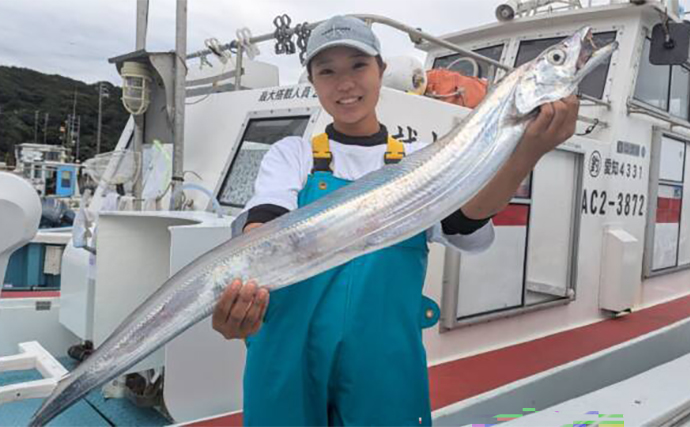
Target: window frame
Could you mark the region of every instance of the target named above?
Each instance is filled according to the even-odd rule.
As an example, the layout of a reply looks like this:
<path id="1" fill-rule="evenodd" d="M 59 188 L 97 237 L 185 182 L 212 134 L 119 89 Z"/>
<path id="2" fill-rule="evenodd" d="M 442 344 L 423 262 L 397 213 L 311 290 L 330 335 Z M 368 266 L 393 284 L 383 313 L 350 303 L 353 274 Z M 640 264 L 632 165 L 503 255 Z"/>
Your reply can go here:
<path id="1" fill-rule="evenodd" d="M 214 193 L 214 198 L 218 200 L 222 210 L 223 214 L 236 216 L 245 208 L 232 205 L 226 204 L 220 202 L 220 196 L 225 186 L 226 179 L 236 160 L 240 151 L 250 123 L 257 120 L 266 120 L 273 119 L 277 120 L 304 117 L 308 117 L 306 127 L 303 136 L 311 135 L 316 121 L 320 114 L 322 108 L 310 107 L 305 107 L 301 108 L 292 108 L 276 109 L 253 111 L 248 112 L 243 122 L 233 145 L 233 148 L 219 177 Z M 213 204 L 210 200 L 205 210 L 210 211 L 213 209 Z"/>
<path id="2" fill-rule="evenodd" d="M 672 83 L 672 66 L 668 65 L 668 85 L 666 89 L 666 108 L 662 108 L 654 105 L 644 100 L 637 97 L 637 83 L 641 76 L 640 73 L 643 59 L 644 60 L 645 45 L 648 41 L 651 49 L 651 39 L 646 33 L 642 38 L 642 44 L 638 50 L 638 57 L 634 83 L 632 86 L 632 90 L 631 99 L 649 108 L 664 112 L 675 118 L 675 116 L 671 115 L 669 111 L 670 105 L 670 90 Z"/>
<path id="3" fill-rule="evenodd" d="M 688 94 L 688 101 L 686 106 L 687 112 L 687 117 L 678 116 L 671 112 L 671 100 L 673 83 L 674 67 L 683 67 L 690 75 L 690 61 L 680 65 L 668 65 L 668 84 L 666 92 L 666 108 L 661 108 L 653 105 L 637 97 L 636 94 L 637 82 L 640 77 L 640 72 L 642 61 L 645 60 L 645 44 L 649 43 L 651 48 L 651 28 L 645 27 L 641 30 L 638 45 L 635 51 L 635 69 L 634 78 L 630 90 L 629 101 L 639 108 L 646 109 L 666 115 L 670 118 L 690 124 L 690 90 Z"/>
<path id="4" fill-rule="evenodd" d="M 501 46 L 502 48 L 500 57 L 496 61 L 504 63 L 507 51 L 510 49 L 510 39 L 506 40 L 500 40 L 496 42 L 484 43 L 472 47 L 467 50 L 473 51 L 471 52 L 482 54 L 476 51 L 493 48 Z M 437 69 L 442 67 L 437 66 L 437 62 L 453 56 L 464 56 L 460 53 L 446 50 L 432 58 L 431 69 Z M 486 77 L 487 81 L 491 82 L 495 81 L 499 70 L 496 70 L 494 66 L 489 65 L 489 70 Z"/>
<path id="5" fill-rule="evenodd" d="M 643 277 L 647 279 L 690 269 L 690 263 L 679 265 L 680 246 L 676 249 L 676 266 L 653 270 L 656 227 L 656 215 L 659 185 L 680 186 L 682 190 L 681 195 L 681 216 L 679 226 L 679 242 L 685 212 L 682 211 L 683 197 L 686 186 L 690 184 L 690 170 L 686 170 L 687 160 L 690 155 L 690 137 L 673 132 L 655 125 L 652 130 L 653 134 L 650 156 L 649 181 L 648 193 L 647 214 L 645 228 L 645 241 L 643 257 Z M 685 144 L 685 156 L 683 160 L 683 182 L 660 179 L 661 147 L 663 138 L 671 139 Z"/>
<path id="6" fill-rule="evenodd" d="M 690 120 L 690 67 L 686 64 L 675 66 L 675 67 L 679 67 L 687 72 L 688 78 L 688 90 L 686 102 L 686 117 L 681 116 L 673 114 L 671 111 L 672 90 L 674 82 L 674 66 L 670 67 L 669 87 L 667 105 L 668 103 L 668 114 L 672 117 L 686 121 Z"/>
<path id="7" fill-rule="evenodd" d="M 67 169 L 63 169 L 59 171 L 60 175 L 60 184 L 61 189 L 71 189 L 72 187 L 73 172 Z"/>
<path id="8" fill-rule="evenodd" d="M 514 43 L 514 48 L 509 62 L 514 67 L 518 67 L 517 62 L 521 47 L 524 42 L 537 41 L 552 39 L 563 39 L 573 34 L 572 31 L 560 31 L 553 33 L 541 33 L 534 36 L 524 36 L 515 38 Z M 608 66 L 604 79 L 604 83 L 600 97 L 591 96 L 602 101 L 606 101 L 609 97 L 612 78 L 612 69 L 617 65 L 617 55 L 618 51 L 617 49 L 609 59 Z M 600 34 L 611 33 L 615 34 L 614 40 L 620 40 L 621 34 L 621 27 L 615 25 L 610 27 L 592 28 L 592 33 L 594 37 Z"/>
<path id="9" fill-rule="evenodd" d="M 581 209 L 584 185 L 584 165 L 586 152 L 579 148 L 562 145 L 555 149 L 575 155 L 574 178 L 575 182 L 572 198 L 574 211 L 570 225 L 570 247 L 568 261 L 566 296 L 548 301 L 525 305 L 525 300 L 527 281 L 527 276 L 523 276 L 522 291 L 522 301 L 520 306 L 494 310 L 458 318 L 457 314 L 458 306 L 458 297 L 460 282 L 461 254 L 456 251 L 445 250 L 441 307 L 441 321 L 438 328 L 441 333 L 448 332 L 458 328 L 520 315 L 535 311 L 568 304 L 576 300 L 577 290 L 577 268 L 579 256 L 580 231 L 582 214 Z M 530 206 L 529 219 L 532 215 L 531 209 L 533 201 L 533 175 L 530 179 L 530 198 L 512 198 L 510 204 Z M 530 219 L 528 225 L 525 253 L 525 264 L 527 260 L 530 243 L 530 234 L 529 229 L 532 225 Z"/>

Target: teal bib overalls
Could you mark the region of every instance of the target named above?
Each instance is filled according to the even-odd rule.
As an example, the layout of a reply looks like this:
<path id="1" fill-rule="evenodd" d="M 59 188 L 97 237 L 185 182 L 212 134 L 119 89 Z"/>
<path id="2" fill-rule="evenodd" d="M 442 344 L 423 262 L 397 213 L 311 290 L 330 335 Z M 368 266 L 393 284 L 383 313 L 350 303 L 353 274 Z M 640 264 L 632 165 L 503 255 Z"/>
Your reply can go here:
<path id="1" fill-rule="evenodd" d="M 425 233 L 421 233 L 401 243 L 363 256 L 297 284 L 272 292 L 262 328 L 258 333 L 247 340 L 247 358 L 244 381 L 244 423 L 251 426 L 380 425 L 431 425 L 426 358 L 422 340 L 422 329 L 425 311 L 422 294 L 426 271 L 428 250 Z M 345 180 L 334 177 L 330 171 L 313 171 L 298 196 L 298 206 L 304 206 L 350 183 Z"/>

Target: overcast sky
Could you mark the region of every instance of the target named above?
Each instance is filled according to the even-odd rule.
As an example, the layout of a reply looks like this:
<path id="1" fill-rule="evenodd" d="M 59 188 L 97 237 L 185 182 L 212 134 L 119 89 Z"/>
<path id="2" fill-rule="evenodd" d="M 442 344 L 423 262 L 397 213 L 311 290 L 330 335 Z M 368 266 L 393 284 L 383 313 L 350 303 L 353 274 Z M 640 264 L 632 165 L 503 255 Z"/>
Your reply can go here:
<path id="1" fill-rule="evenodd" d="M 51 74 L 59 74 L 92 83 L 103 80 L 121 84 L 114 66 L 108 63 L 106 59 L 135 50 L 136 0 L 0 0 L 0 64 L 25 67 Z M 500 0 L 204 0 L 188 0 L 188 53 L 204 48 L 204 40 L 214 37 L 223 43 L 233 40 L 237 28 L 248 27 L 255 36 L 274 31 L 273 20 L 277 15 L 288 14 L 292 19 L 292 27 L 301 22 L 312 22 L 325 19 L 336 14 L 364 13 L 384 15 L 435 35 L 439 35 L 495 21 L 494 11 Z M 175 47 L 175 0 L 150 0 L 147 46 L 148 51 L 170 51 Z M 273 53 L 273 43 L 264 43 L 259 46 L 262 52 L 260 59 L 280 66 L 282 84 L 294 83 L 302 72 L 297 55 L 276 57 Z M 407 37 L 396 31 L 376 24 L 375 30 L 381 39 L 385 56 L 408 54 L 423 58 L 423 54 L 413 49 Z M 689 4 L 690 0 L 682 0 L 682 4 Z"/>
<path id="2" fill-rule="evenodd" d="M 102 80 L 121 84 L 114 66 L 108 63 L 106 59 L 135 50 L 136 0 L 0 0 L 0 64 L 26 67 L 46 73 L 63 75 L 91 83 Z M 500 0 L 418 0 L 414 2 L 397 0 L 188 0 L 188 52 L 203 49 L 205 39 L 215 37 L 223 43 L 233 40 L 238 28 L 247 27 L 256 35 L 272 32 L 274 28 L 272 21 L 277 15 L 287 13 L 292 19 L 292 28 L 299 22 L 322 20 L 336 14 L 363 13 L 383 15 L 437 35 L 494 21 L 494 9 Z M 148 51 L 167 51 L 175 48 L 175 0 L 150 0 L 147 46 Z M 281 66 L 281 83 L 294 83 L 301 71 L 297 55 L 276 57 L 273 53 L 273 43 L 264 43 L 259 46 L 263 54 L 259 58 Z M 414 54 L 408 38 L 394 30 L 376 24 L 375 30 L 381 39 L 385 55 Z"/>

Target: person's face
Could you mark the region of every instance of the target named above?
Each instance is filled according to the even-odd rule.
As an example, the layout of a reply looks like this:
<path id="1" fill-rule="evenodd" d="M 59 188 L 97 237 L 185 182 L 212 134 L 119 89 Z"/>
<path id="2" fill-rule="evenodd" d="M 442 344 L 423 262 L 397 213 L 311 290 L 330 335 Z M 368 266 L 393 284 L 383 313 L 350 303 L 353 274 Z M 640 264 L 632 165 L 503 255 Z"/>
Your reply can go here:
<path id="1" fill-rule="evenodd" d="M 365 135 L 375 133 L 379 127 L 375 109 L 379 97 L 383 71 L 379 66 L 375 57 L 369 56 L 358 50 L 347 47 L 334 47 L 320 53 L 311 61 L 311 69 L 312 83 L 318 95 L 321 104 L 334 119 L 334 124 L 339 131 L 346 132 L 353 135 Z"/>

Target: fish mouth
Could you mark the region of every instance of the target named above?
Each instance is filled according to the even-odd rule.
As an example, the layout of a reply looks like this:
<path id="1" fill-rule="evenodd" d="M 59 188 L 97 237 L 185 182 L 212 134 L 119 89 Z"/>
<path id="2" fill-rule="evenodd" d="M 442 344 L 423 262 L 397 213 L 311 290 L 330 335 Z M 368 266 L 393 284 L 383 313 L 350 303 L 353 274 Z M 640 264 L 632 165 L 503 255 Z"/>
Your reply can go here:
<path id="1" fill-rule="evenodd" d="M 618 47 L 618 42 L 616 41 L 602 47 L 597 47 L 593 39 L 592 29 L 587 27 L 580 30 L 580 50 L 576 65 L 576 72 L 575 77 L 576 81 L 580 81 L 595 68 L 603 63 Z"/>

